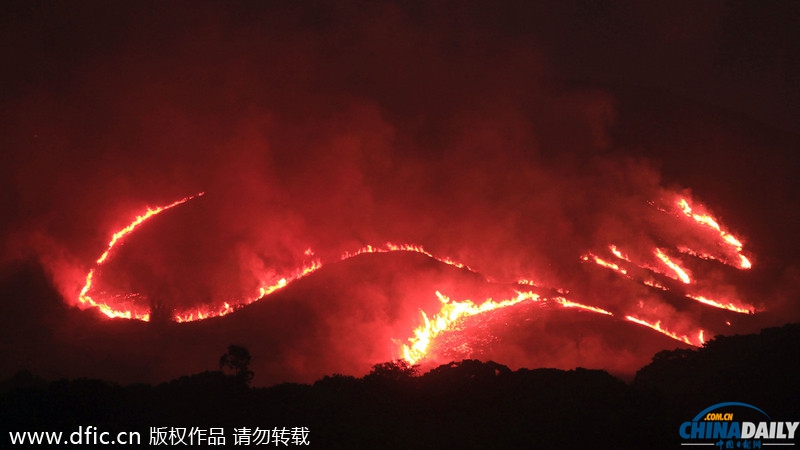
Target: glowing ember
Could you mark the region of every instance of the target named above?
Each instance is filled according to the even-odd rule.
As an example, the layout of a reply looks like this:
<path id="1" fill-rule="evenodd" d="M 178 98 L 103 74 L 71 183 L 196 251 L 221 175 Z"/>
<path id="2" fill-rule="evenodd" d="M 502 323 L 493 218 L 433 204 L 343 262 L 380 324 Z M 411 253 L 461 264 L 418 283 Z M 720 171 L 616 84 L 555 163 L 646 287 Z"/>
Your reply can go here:
<path id="1" fill-rule="evenodd" d="M 668 267 L 673 270 L 676 275 L 677 279 L 681 281 L 686 284 L 690 284 L 691 280 L 686 270 L 681 267 L 677 264 L 672 261 L 659 247 L 655 251 L 655 255 Z"/>
<path id="2" fill-rule="evenodd" d="M 702 329 L 698 334 L 698 341 L 694 342 L 686 335 L 680 336 L 662 327 L 660 320 L 654 323 L 653 323 L 628 315 L 626 319 L 637 324 L 645 326 L 673 339 L 687 344 L 693 346 L 698 346 L 704 344 Z"/>

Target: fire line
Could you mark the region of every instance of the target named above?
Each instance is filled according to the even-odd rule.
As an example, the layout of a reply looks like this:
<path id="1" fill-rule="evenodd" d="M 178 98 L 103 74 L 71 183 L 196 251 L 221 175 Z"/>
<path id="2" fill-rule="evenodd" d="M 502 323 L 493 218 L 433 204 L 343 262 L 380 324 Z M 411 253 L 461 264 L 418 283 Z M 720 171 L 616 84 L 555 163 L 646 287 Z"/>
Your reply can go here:
<path id="1" fill-rule="evenodd" d="M 511 306 L 528 301 L 549 301 L 538 294 L 518 291 L 516 297 L 496 302 L 490 298 L 477 305 L 470 300 L 454 301 L 437 291 L 436 295 L 441 303 L 441 309 L 430 317 L 421 310 L 422 324 L 413 331 L 413 336 L 400 348 L 401 356 L 408 362 L 415 363 L 427 357 L 431 342 L 440 334 L 451 329 L 456 323 L 464 318 Z M 163 206 L 148 208 L 125 227 L 113 233 L 107 247 L 86 275 L 85 283 L 78 296 L 78 303 L 83 306 L 95 307 L 108 317 L 150 321 L 150 310 L 136 310 L 132 305 L 125 308 L 110 305 L 108 300 L 96 299 L 92 297 L 93 286 L 102 266 L 111 258 L 116 247 L 148 220 L 165 211 L 205 194 L 201 192 Z M 217 307 L 206 306 L 175 313 L 173 319 L 178 322 L 188 322 L 227 315 L 241 307 L 252 303 L 320 269 L 323 264 L 319 259 L 313 259 L 292 272 L 264 281 L 253 296 L 236 302 L 227 301 Z M 752 267 L 750 260 L 741 253 L 743 245 L 741 241 L 728 232 L 723 230 L 718 221 L 709 215 L 695 213 L 687 199 L 681 198 L 675 203 L 681 213 L 692 220 L 696 225 L 717 231 L 722 242 L 738 255 L 737 268 L 748 269 Z M 634 266 L 671 277 L 691 286 L 692 281 L 689 272 L 668 256 L 664 248 L 656 247 L 652 254 L 671 271 L 667 274 L 645 262 L 638 262 L 612 243 L 608 248 L 612 255 L 629 267 Z M 386 243 L 383 247 L 368 245 L 355 251 L 343 254 L 337 261 L 342 261 L 367 253 L 412 252 L 424 255 L 439 262 L 478 274 L 467 265 L 447 257 L 438 257 L 419 245 Z M 661 320 L 653 322 L 631 315 L 625 315 L 626 320 L 648 328 L 681 342 L 695 346 L 704 344 L 704 330 L 698 329 L 696 338 L 680 335 L 664 327 Z M 618 275 L 665 291 L 670 289 L 651 279 L 631 276 L 626 268 L 592 253 L 588 253 L 580 258 L 610 270 Z M 684 295 L 706 305 L 736 312 L 752 314 L 754 309 L 748 305 L 740 305 L 730 301 L 717 301 L 702 295 L 688 293 Z M 580 303 L 559 296 L 548 299 L 563 307 L 612 316 L 611 312 L 598 307 Z M 683 247 L 678 250 L 705 259 L 719 259 L 712 255 Z M 516 284 L 536 286 L 532 281 L 522 279 Z M 307 249 L 304 256 L 314 257 L 313 249 Z M 662 212 L 669 213 L 668 209 L 658 208 Z M 565 289 L 559 288 L 557 292 L 566 293 Z"/>

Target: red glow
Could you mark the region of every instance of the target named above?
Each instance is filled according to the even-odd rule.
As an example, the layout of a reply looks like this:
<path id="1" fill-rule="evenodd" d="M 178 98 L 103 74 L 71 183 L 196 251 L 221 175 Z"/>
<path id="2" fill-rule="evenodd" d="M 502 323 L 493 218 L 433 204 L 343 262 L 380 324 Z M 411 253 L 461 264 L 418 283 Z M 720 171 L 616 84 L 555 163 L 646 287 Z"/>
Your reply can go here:
<path id="1" fill-rule="evenodd" d="M 382 247 L 377 247 L 370 245 L 368 245 L 354 252 L 345 253 L 341 258 L 341 261 L 361 254 L 370 253 L 385 253 L 403 251 L 418 253 L 429 257 L 437 261 L 459 268 L 464 268 L 472 271 L 472 269 L 467 266 L 448 257 L 438 257 L 425 250 L 422 246 L 411 244 L 401 244 L 397 245 L 392 243 L 387 243 Z"/>
<path id="2" fill-rule="evenodd" d="M 471 300 L 465 300 L 460 302 L 451 300 L 437 291 L 436 295 L 442 303 L 441 309 L 430 320 L 425 312 L 421 311 L 423 324 L 414 330 L 414 336 L 408 339 L 408 343 L 402 346 L 402 357 L 412 365 L 426 356 L 431 341 L 438 335 L 449 328 L 459 319 L 514 305 L 527 300 L 538 301 L 540 297 L 532 292 L 519 292 L 516 298 L 503 300 L 498 303 L 489 298 L 479 305 L 475 305 Z"/>
<path id="3" fill-rule="evenodd" d="M 557 297 L 553 299 L 558 303 L 564 307 L 569 308 L 576 308 L 588 311 L 611 316 L 614 314 L 601 308 L 587 305 L 568 300 L 562 297 Z"/>
<path id="4" fill-rule="evenodd" d="M 687 217 L 691 218 L 698 224 L 712 229 L 718 232 L 722 242 L 733 250 L 739 256 L 738 267 L 741 269 L 750 269 L 752 265 L 748 258 L 741 254 L 743 247 L 743 242 L 728 232 L 722 229 L 718 221 L 709 214 L 697 214 L 689 203 L 685 198 L 679 198 L 676 203 L 681 212 Z M 701 254 L 701 257 L 714 259 L 718 259 L 708 254 Z"/>
<path id="5" fill-rule="evenodd" d="M 590 253 L 590 254 L 582 256 L 583 261 L 588 261 L 590 258 L 594 260 L 596 264 L 610 269 L 623 275 L 627 275 L 627 270 L 620 268 L 617 264 L 606 261 L 597 256 Z"/>
<path id="6" fill-rule="evenodd" d="M 693 346 L 699 346 L 704 343 L 703 336 L 703 330 L 699 330 L 697 334 L 698 338 L 696 341 L 692 341 L 687 335 L 679 335 L 666 329 L 661 325 L 661 321 L 659 321 L 652 323 L 636 317 L 628 315 L 626 319 L 632 322 L 645 326 L 673 339 L 687 344 Z"/>
<path id="7" fill-rule="evenodd" d="M 130 309 L 116 309 L 110 306 L 105 302 L 98 302 L 88 295 L 92 287 L 93 279 L 96 269 L 108 260 L 112 250 L 118 242 L 126 236 L 133 232 L 136 228 L 147 220 L 160 213 L 174 207 L 182 204 L 194 198 L 204 195 L 204 191 L 195 195 L 186 197 L 167 205 L 154 208 L 148 207 L 146 211 L 142 214 L 137 216 L 130 224 L 113 234 L 111 239 L 106 249 L 96 262 L 96 266 L 87 273 L 85 283 L 78 296 L 78 303 L 83 306 L 96 307 L 104 314 L 112 318 L 131 318 L 145 321 L 149 321 L 150 316 L 149 312 L 137 312 Z"/>
<path id="8" fill-rule="evenodd" d="M 414 336 L 408 339 L 408 343 L 403 345 L 401 349 L 401 357 L 411 364 L 415 364 L 427 356 L 431 341 L 443 332 L 451 329 L 459 319 L 515 305 L 524 301 L 538 301 L 547 300 L 531 292 L 518 292 L 516 297 L 498 302 L 488 299 L 476 306 L 471 300 L 465 300 L 460 302 L 452 301 L 437 291 L 436 295 L 442 303 L 441 309 L 430 320 L 425 312 L 421 311 L 423 323 L 414 330 Z M 587 305 L 568 300 L 562 297 L 556 297 L 552 299 L 558 304 L 566 308 L 575 308 L 586 311 L 612 316 L 612 313 L 601 308 Z"/>
<path id="9" fill-rule="evenodd" d="M 737 305 L 732 302 L 723 303 L 715 300 L 709 299 L 703 296 L 695 295 L 687 295 L 687 297 L 691 298 L 700 302 L 704 304 L 718 308 L 723 309 L 743 314 L 752 314 L 754 310 L 753 306 L 745 305 Z"/>
<path id="10" fill-rule="evenodd" d="M 106 250 L 95 263 L 99 265 L 105 262 L 114 246 L 124 237 L 132 232 L 140 225 L 148 219 L 162 212 L 186 202 L 196 197 L 204 195 L 204 191 L 195 195 L 183 198 L 168 205 L 154 208 L 148 207 L 146 212 L 136 217 L 134 221 L 124 228 L 114 233 L 110 241 Z"/>
<path id="11" fill-rule="evenodd" d="M 609 246 L 610 251 L 618 258 L 625 261 L 630 262 L 632 262 L 631 261 L 628 256 L 623 254 L 617 247 L 617 246 L 613 244 Z"/>
<path id="12" fill-rule="evenodd" d="M 432 341 L 443 332 L 452 329 L 458 321 L 464 318 L 515 305 L 521 302 L 548 300 L 532 292 L 517 292 L 517 296 L 497 302 L 489 298 L 478 305 L 469 300 L 452 301 L 440 292 L 435 293 L 443 305 L 431 318 L 421 310 L 423 323 L 413 331 L 413 335 L 401 349 L 401 357 L 413 364 L 426 357 Z M 161 207 L 149 208 L 125 227 L 113 234 L 107 248 L 87 275 L 85 283 L 77 298 L 81 305 L 95 307 L 108 317 L 119 317 L 147 321 L 151 318 L 149 311 L 139 310 L 133 305 L 122 306 L 109 299 L 98 301 L 91 297 L 93 281 L 99 269 L 111 256 L 117 244 L 149 218 L 204 194 L 202 192 Z M 204 306 L 176 313 L 173 319 L 178 322 L 187 322 L 223 316 L 285 287 L 294 281 L 313 273 L 324 265 L 320 259 L 313 259 L 295 270 L 280 276 L 263 280 L 253 296 L 235 301 L 229 300 L 218 306 Z M 467 265 L 447 257 L 436 256 L 418 245 L 386 243 L 382 246 L 366 246 L 353 252 L 344 253 L 337 261 L 343 261 L 358 255 L 369 253 L 414 252 L 451 266 L 472 271 Z M 626 319 L 649 328 L 678 341 L 691 345 L 702 345 L 704 341 L 704 329 L 692 333 L 696 338 L 680 335 L 666 328 L 662 323 L 667 317 L 653 322 L 627 314 Z M 741 241 L 721 230 L 719 223 L 709 215 L 694 214 L 686 199 L 681 199 L 678 204 L 684 214 L 694 220 L 698 225 L 719 231 L 722 240 L 740 252 Z M 633 278 L 624 267 L 589 252 L 580 258 L 584 261 L 591 261 L 624 277 L 663 290 L 669 289 L 652 279 Z M 665 274 L 686 284 L 693 284 L 689 272 L 661 248 L 654 248 L 653 255 L 670 270 Z M 706 305 L 739 313 L 752 313 L 753 307 L 731 301 L 719 301 L 695 294 L 685 295 Z M 604 315 L 613 316 L 611 312 L 598 307 L 580 303 L 558 296 L 550 299 L 555 303 L 566 308 L 572 308 Z M 612 243 L 608 248 L 613 256 L 630 265 L 657 272 L 664 273 L 645 262 L 635 262 Z M 681 248 L 681 252 L 693 254 L 702 258 L 715 259 L 712 255 Z M 748 268 L 752 265 L 745 256 L 740 254 L 739 268 Z M 517 284 L 535 286 L 539 284 L 527 279 L 520 279 Z M 314 257 L 314 251 L 309 248 L 303 254 L 307 257 Z M 566 293 L 567 289 L 559 288 L 557 292 Z"/>
<path id="13" fill-rule="evenodd" d="M 659 248 L 655 249 L 655 255 L 668 267 L 675 273 L 675 279 L 679 279 L 681 281 L 686 284 L 690 284 L 691 280 L 686 270 L 673 261 Z"/>

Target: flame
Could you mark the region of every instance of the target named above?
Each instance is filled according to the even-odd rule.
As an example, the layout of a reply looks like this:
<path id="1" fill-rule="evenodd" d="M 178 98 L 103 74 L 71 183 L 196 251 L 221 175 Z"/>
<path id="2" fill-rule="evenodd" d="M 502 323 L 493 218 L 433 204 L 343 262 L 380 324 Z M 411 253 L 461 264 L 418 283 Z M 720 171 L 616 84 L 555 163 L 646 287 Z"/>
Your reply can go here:
<path id="1" fill-rule="evenodd" d="M 609 246 L 610 251 L 618 258 L 625 261 L 630 262 L 632 262 L 631 261 L 628 256 L 621 253 L 621 252 L 617 247 L 617 246 L 613 244 Z"/>
<path id="2" fill-rule="evenodd" d="M 478 306 L 470 300 L 454 301 L 437 291 L 436 295 L 442 304 L 440 309 L 431 319 L 424 311 L 420 311 L 423 323 L 413 331 L 413 336 L 401 347 L 402 358 L 413 364 L 426 357 L 432 341 L 443 332 L 455 328 L 460 319 L 515 305 L 521 302 L 547 300 L 532 292 L 516 292 L 517 296 L 497 302 L 489 298 Z M 158 214 L 205 194 L 201 192 L 166 205 L 150 208 L 136 217 L 130 224 L 113 234 L 105 250 L 87 274 L 85 283 L 78 296 L 78 302 L 84 306 L 95 307 L 108 317 L 118 317 L 150 321 L 150 312 L 140 312 L 130 305 L 126 308 L 109 306 L 112 302 L 95 300 L 91 295 L 94 278 L 103 264 L 108 261 L 117 245 L 147 220 Z M 252 297 L 224 302 L 221 306 L 206 306 L 176 313 L 173 318 L 179 323 L 223 316 L 287 286 L 293 282 L 320 269 L 324 265 L 320 259 L 313 259 L 291 272 L 263 280 Z M 686 198 L 681 198 L 676 202 L 680 212 L 700 226 L 712 229 L 719 233 L 722 245 L 734 250 L 739 257 L 736 266 L 742 269 L 752 268 L 750 260 L 741 253 L 743 246 L 741 241 L 721 227 L 718 221 L 709 214 L 700 214 L 694 211 Z M 388 242 L 382 246 L 368 245 L 351 253 L 345 253 L 337 260 L 342 261 L 366 253 L 413 252 L 424 255 L 439 262 L 476 273 L 471 267 L 447 257 L 436 256 L 420 245 L 410 244 L 395 244 Z M 625 319 L 654 330 L 671 338 L 690 345 L 702 345 L 705 341 L 704 330 L 700 329 L 694 339 L 672 332 L 664 327 L 661 320 L 651 322 L 641 318 L 629 315 Z M 689 272 L 668 256 L 665 249 L 656 247 L 652 253 L 671 271 L 670 276 L 688 285 L 692 283 Z M 752 314 L 754 310 L 752 306 L 714 300 L 695 294 L 685 295 L 706 305 L 744 314 Z M 584 261 L 591 261 L 629 279 L 633 279 L 626 268 L 588 252 L 580 258 Z M 600 308 L 572 301 L 560 296 L 549 299 L 560 306 L 612 316 L 611 312 Z M 646 263 L 633 261 L 615 245 L 611 244 L 607 247 L 614 257 L 630 265 L 657 272 L 664 273 Z M 717 259 L 713 255 L 679 246 L 678 251 L 707 259 Z M 638 282 L 663 290 L 668 288 L 651 279 L 641 279 L 637 277 Z M 524 278 L 517 281 L 517 285 L 539 286 L 536 282 Z M 309 247 L 303 255 L 312 259 L 316 253 Z M 557 293 L 566 294 L 567 289 L 558 288 Z M 661 212 L 670 213 L 667 209 L 656 206 Z M 732 252 L 728 251 L 728 257 L 732 257 Z"/>
<path id="3" fill-rule="evenodd" d="M 590 258 L 594 260 L 596 264 L 600 265 L 600 266 L 608 268 L 617 272 L 624 275 L 627 275 L 627 271 L 625 269 L 621 268 L 615 263 L 608 262 L 593 254 L 589 253 L 589 254 L 583 256 L 581 259 L 588 262 Z"/>
<path id="4" fill-rule="evenodd" d="M 598 307 L 595 307 L 575 302 L 562 297 L 555 297 L 554 300 L 558 303 L 564 307 L 569 308 L 576 308 L 606 315 L 612 316 L 614 315 L 610 312 Z"/>
<path id="5" fill-rule="evenodd" d="M 677 264 L 672 261 L 660 248 L 656 248 L 655 255 L 666 265 L 675 272 L 677 278 L 685 284 L 690 284 L 691 280 L 686 270 L 681 267 Z"/>
<path id="6" fill-rule="evenodd" d="M 346 252 L 339 260 L 345 260 L 358 255 L 368 253 L 385 253 L 402 251 L 419 253 L 437 261 L 459 268 L 466 269 L 475 272 L 475 271 L 465 264 L 458 262 L 448 257 L 438 257 L 424 249 L 422 246 L 411 244 L 394 244 L 388 241 L 383 247 L 379 247 L 368 245 L 354 252 Z"/>
<path id="7" fill-rule="evenodd" d="M 749 269 L 753 266 L 748 259 L 742 254 L 743 244 L 740 240 L 728 232 L 722 229 L 717 220 L 708 214 L 696 214 L 685 198 L 678 198 L 677 205 L 684 215 L 693 219 L 696 223 L 713 229 L 718 232 L 724 243 L 733 248 L 740 258 L 738 267 L 741 269 Z M 710 258 L 716 259 L 709 255 Z"/>
<path id="8" fill-rule="evenodd" d="M 203 196 L 205 192 L 199 192 L 198 194 L 186 197 L 167 205 L 154 208 L 148 207 L 145 213 L 138 215 L 132 222 L 122 229 L 113 234 L 111 239 L 102 255 L 96 261 L 96 265 L 87 274 L 85 283 L 78 296 L 78 303 L 83 306 L 95 307 L 99 309 L 102 313 L 111 318 L 131 318 L 149 322 L 150 317 L 150 313 L 139 313 L 129 310 L 118 310 L 113 308 L 106 303 L 97 302 L 91 297 L 88 294 L 91 289 L 95 270 L 107 261 L 110 255 L 112 250 L 119 241 L 131 233 L 139 226 L 147 220 L 162 212 L 187 202 L 193 198 Z"/>
<path id="9" fill-rule="evenodd" d="M 744 269 L 748 269 L 752 268 L 752 265 L 748 258 L 744 257 L 746 256 L 740 254 L 740 268 Z"/>
<path id="10" fill-rule="evenodd" d="M 489 298 L 479 305 L 475 305 L 470 299 L 459 302 L 453 300 L 437 291 L 436 294 L 443 306 L 431 320 L 425 312 L 421 311 L 423 323 L 413 331 L 414 336 L 408 339 L 408 344 L 403 344 L 401 350 L 401 357 L 411 364 L 415 364 L 427 356 L 430 342 L 444 331 L 451 330 L 458 320 L 464 318 L 515 305 L 521 302 L 530 300 L 534 301 L 547 300 L 532 292 L 517 292 L 517 297 L 496 302 Z M 612 313 L 601 308 L 578 303 L 562 297 L 554 297 L 553 301 L 566 308 L 575 308 L 596 313 L 613 316 Z"/>
<path id="11" fill-rule="evenodd" d="M 426 356 L 431 341 L 438 335 L 449 328 L 459 319 L 514 305 L 527 300 L 539 301 L 540 296 L 531 292 L 518 292 L 516 298 L 503 300 L 499 302 L 488 299 L 478 306 L 469 300 L 459 301 L 452 301 L 437 290 L 436 295 L 442 303 L 441 310 L 430 320 L 425 312 L 421 311 L 423 324 L 414 330 L 414 336 L 408 339 L 408 344 L 402 345 L 402 357 L 410 363 L 414 364 Z"/>
<path id="12" fill-rule="evenodd" d="M 208 307 L 199 308 L 194 310 L 175 314 L 174 319 L 178 322 L 187 322 L 197 320 L 203 320 L 208 318 L 222 316 L 234 311 L 240 307 L 248 305 L 276 291 L 284 288 L 292 282 L 308 275 L 323 267 L 322 260 L 316 259 L 290 274 L 264 282 L 258 289 L 258 295 L 250 298 L 238 301 L 234 307 L 215 309 Z M 359 255 L 366 254 L 397 252 L 412 252 L 422 254 L 440 262 L 460 268 L 472 271 L 469 267 L 448 257 L 437 257 L 420 246 L 412 244 L 395 244 L 388 242 L 383 247 L 368 245 L 353 252 L 345 252 L 338 261 L 343 261 Z M 303 253 L 307 256 L 314 256 L 314 251 L 309 248 Z"/>
<path id="13" fill-rule="evenodd" d="M 636 317 L 628 315 L 626 319 L 633 322 L 650 328 L 664 335 L 676 340 L 692 346 L 698 346 L 704 343 L 702 329 L 698 334 L 698 342 L 693 342 L 687 335 L 680 336 L 675 333 L 665 329 L 661 326 L 661 322 L 660 320 L 654 323 L 652 323 Z"/>
<path id="14" fill-rule="evenodd" d="M 91 269 L 87 275 L 86 282 L 79 295 L 79 300 L 80 304 L 86 307 L 92 307 L 96 308 L 105 315 L 111 318 L 119 318 L 136 319 L 144 321 L 149 321 L 150 315 L 149 313 L 140 313 L 129 310 L 117 310 L 104 303 L 98 303 L 88 295 L 88 293 L 92 286 L 92 282 L 95 270 Z"/>
<path id="15" fill-rule="evenodd" d="M 129 234 L 148 219 L 162 212 L 184 203 L 196 197 L 204 195 L 204 191 L 195 195 L 186 197 L 176 201 L 168 205 L 154 208 L 148 207 L 146 212 L 136 217 L 134 221 L 124 228 L 113 234 L 105 252 L 102 254 L 96 262 L 97 266 L 105 262 L 114 246 L 124 237 Z"/>
<path id="16" fill-rule="evenodd" d="M 748 305 L 738 306 L 732 303 L 733 302 L 724 303 L 701 296 L 697 295 L 687 295 L 687 297 L 691 298 L 704 304 L 712 306 L 717 308 L 724 309 L 735 312 L 743 314 L 752 314 L 754 310 L 753 307 Z"/>
<path id="17" fill-rule="evenodd" d="M 176 313 L 173 318 L 177 322 L 181 323 L 223 316 L 233 312 L 242 307 L 253 303 L 261 298 L 287 286 L 291 282 L 306 276 L 314 272 L 322 267 L 321 261 L 317 259 L 298 269 L 294 273 L 270 282 L 263 282 L 258 289 L 258 294 L 252 297 L 237 301 L 232 304 L 228 302 L 224 303 L 223 307 L 215 309 L 212 307 L 206 306 L 189 311 Z M 313 252 L 306 250 L 305 255 L 313 255 Z"/>
<path id="18" fill-rule="evenodd" d="M 653 280 L 644 280 L 642 283 L 648 286 L 659 289 L 665 291 L 669 290 L 668 288 Z"/>

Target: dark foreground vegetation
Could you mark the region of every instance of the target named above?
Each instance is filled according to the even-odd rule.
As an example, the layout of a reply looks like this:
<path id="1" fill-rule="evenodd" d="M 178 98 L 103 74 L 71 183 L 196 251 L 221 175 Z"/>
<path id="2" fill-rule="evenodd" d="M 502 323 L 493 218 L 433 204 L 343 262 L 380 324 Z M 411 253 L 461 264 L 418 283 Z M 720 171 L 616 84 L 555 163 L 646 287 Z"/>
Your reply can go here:
<path id="1" fill-rule="evenodd" d="M 233 345 L 220 360 L 221 370 L 183 377 L 160 385 L 118 385 L 94 379 L 63 380 L 47 383 L 24 371 L 0 385 L 0 419 L 4 425 L 3 446 L 8 445 L 9 431 L 73 431 L 91 425 L 102 431 L 141 431 L 143 447 L 150 447 L 151 427 L 224 428 L 227 447 L 234 447 L 234 430 L 308 427 L 307 441 L 316 448 L 526 448 L 619 449 L 680 448 L 678 426 L 712 404 L 733 401 L 756 405 L 776 420 L 800 420 L 800 325 L 765 329 L 758 335 L 718 337 L 699 350 L 662 351 L 627 384 L 599 370 L 520 369 L 515 372 L 497 363 L 468 360 L 441 366 L 421 376 L 402 362 L 379 363 L 365 378 L 337 375 L 327 376 L 312 385 L 283 384 L 265 388 L 250 388 L 247 350 Z"/>

